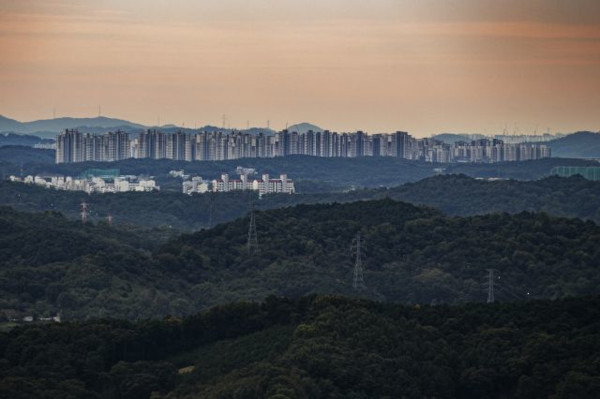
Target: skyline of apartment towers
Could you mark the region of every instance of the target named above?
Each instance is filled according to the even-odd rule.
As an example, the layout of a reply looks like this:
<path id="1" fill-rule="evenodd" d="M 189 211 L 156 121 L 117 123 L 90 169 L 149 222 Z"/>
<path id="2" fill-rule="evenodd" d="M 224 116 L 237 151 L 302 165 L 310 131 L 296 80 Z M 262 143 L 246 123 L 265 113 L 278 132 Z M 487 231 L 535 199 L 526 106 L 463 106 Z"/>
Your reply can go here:
<path id="1" fill-rule="evenodd" d="M 182 132 L 166 133 L 152 129 L 141 133 L 133 140 L 128 133 L 120 131 L 97 135 L 67 129 L 57 137 L 56 163 L 66 163 L 90 161 L 117 161 L 130 158 L 153 159 L 165 159 L 189 161 L 214 161 L 247 158 L 265 158 L 294 155 L 304 155 L 320 157 L 343 157 L 347 158 L 368 156 L 379 157 L 393 157 L 439 163 L 462 162 L 486 162 L 519 161 L 551 157 L 550 147 L 542 143 L 506 143 L 498 139 L 483 139 L 468 141 L 461 141 L 451 144 L 430 138 L 416 139 L 406 132 L 375 134 L 370 135 L 360 131 L 353 133 L 341 133 L 326 131 L 301 133 L 284 130 L 273 135 L 238 132 L 199 132 L 194 134 Z"/>

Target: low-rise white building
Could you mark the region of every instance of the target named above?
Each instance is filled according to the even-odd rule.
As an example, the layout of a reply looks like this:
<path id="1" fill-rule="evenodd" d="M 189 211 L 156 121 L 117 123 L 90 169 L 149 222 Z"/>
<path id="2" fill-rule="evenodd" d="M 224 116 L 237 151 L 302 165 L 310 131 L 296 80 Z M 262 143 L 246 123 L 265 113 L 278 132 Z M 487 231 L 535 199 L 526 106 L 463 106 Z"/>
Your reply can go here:
<path id="1" fill-rule="evenodd" d="M 204 181 L 201 177 L 194 177 L 190 180 L 182 182 L 183 193 L 191 195 L 193 193 L 205 193 L 209 191 L 209 183 Z"/>
<path id="2" fill-rule="evenodd" d="M 88 193 L 112 193 L 134 191 L 140 192 L 159 191 L 160 188 L 153 179 L 134 176 L 117 176 L 112 179 L 105 179 L 100 177 L 76 178 L 68 176 L 52 176 L 48 177 L 42 176 L 33 176 L 29 175 L 22 179 L 14 176 L 10 176 L 9 180 L 15 182 L 22 182 L 28 184 L 34 184 L 49 188 L 71 191 L 84 191 Z"/>
<path id="3" fill-rule="evenodd" d="M 295 194 L 295 188 L 293 180 L 289 179 L 286 174 L 281 174 L 279 179 L 273 179 L 267 174 L 263 174 L 261 179 L 249 179 L 246 173 L 240 175 L 239 179 L 231 179 L 227 173 L 223 173 L 220 179 L 215 179 L 209 182 L 205 181 L 200 177 L 195 177 L 182 183 L 182 192 L 186 194 L 211 192 L 225 192 L 245 190 L 250 190 L 257 191 L 260 197 L 266 194 L 275 193 L 280 193 Z"/>

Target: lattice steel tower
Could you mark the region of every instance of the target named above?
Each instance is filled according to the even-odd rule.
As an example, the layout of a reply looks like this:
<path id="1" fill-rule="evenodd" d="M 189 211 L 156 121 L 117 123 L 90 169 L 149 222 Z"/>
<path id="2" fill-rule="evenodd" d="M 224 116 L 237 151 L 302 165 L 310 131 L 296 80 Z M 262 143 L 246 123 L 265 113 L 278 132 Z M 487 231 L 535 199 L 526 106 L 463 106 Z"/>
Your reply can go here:
<path id="1" fill-rule="evenodd" d="M 248 254 L 252 255 L 257 252 L 259 248 L 258 243 L 256 227 L 256 223 L 254 209 L 251 209 L 250 216 L 250 220 L 248 232 L 247 245 Z"/>
<path id="2" fill-rule="evenodd" d="M 362 233 L 358 232 L 353 242 L 353 248 L 355 252 L 355 263 L 353 277 L 353 288 L 356 290 L 361 290 L 365 288 L 364 278 L 363 274 L 362 255 L 361 251 L 362 245 L 362 239 L 361 234 Z"/>
<path id="3" fill-rule="evenodd" d="M 80 205 L 81 209 L 81 218 L 82 224 L 85 224 L 87 221 L 88 209 L 88 205 L 86 202 L 82 202 Z"/>
<path id="4" fill-rule="evenodd" d="M 487 269 L 488 273 L 488 280 L 487 285 L 488 285 L 487 289 L 488 293 L 487 299 L 487 303 L 494 303 L 495 299 L 494 286 L 494 269 Z"/>

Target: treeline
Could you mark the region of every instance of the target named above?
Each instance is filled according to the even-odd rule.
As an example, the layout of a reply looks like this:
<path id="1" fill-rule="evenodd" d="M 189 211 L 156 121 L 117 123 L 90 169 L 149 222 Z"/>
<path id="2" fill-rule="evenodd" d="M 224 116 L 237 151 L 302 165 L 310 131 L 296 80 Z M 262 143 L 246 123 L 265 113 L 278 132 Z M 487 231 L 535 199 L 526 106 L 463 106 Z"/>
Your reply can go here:
<path id="1" fill-rule="evenodd" d="M 106 320 L 21 327 L 0 335 L 0 396 L 14 398 L 196 398 L 388 398 L 393 397 L 416 398 L 597 398 L 600 394 L 599 359 L 600 347 L 600 299 L 596 297 L 573 298 L 564 300 L 505 304 L 470 304 L 457 307 L 441 306 L 401 306 L 355 299 L 310 296 L 293 300 L 271 297 L 262 303 L 235 303 L 182 319 L 168 317 L 161 321 L 142 321 L 135 323 L 113 320 Z"/>
<path id="2" fill-rule="evenodd" d="M 9 146 L 23 146 L 32 147 L 37 144 L 52 144 L 54 140 L 40 138 L 40 137 L 32 135 L 28 135 L 13 133 L 0 133 L 0 147 Z"/>
<path id="3" fill-rule="evenodd" d="M 59 211 L 70 218 L 79 218 L 80 203 L 84 201 L 89 204 L 89 217 L 95 221 L 106 220 L 109 214 L 113 215 L 114 223 L 153 227 L 160 226 L 181 231 L 198 230 L 247 215 L 252 206 L 260 210 L 279 208 L 299 204 L 342 202 L 387 198 L 435 207 L 450 215 L 464 216 L 500 212 L 516 213 L 524 211 L 535 212 L 545 212 L 552 215 L 588 219 L 600 223 L 600 182 L 589 181 L 579 177 L 566 178 L 552 177 L 534 181 L 501 180 L 497 181 L 478 180 L 462 175 L 442 175 L 387 189 L 360 189 L 339 193 L 328 193 L 285 195 L 279 194 L 266 196 L 259 201 L 255 192 L 208 193 L 189 196 L 170 192 L 145 193 L 94 194 L 90 196 L 82 192 L 71 192 L 45 189 L 38 186 L 7 182 L 0 182 L 0 203 L 25 211 Z"/>
<path id="4" fill-rule="evenodd" d="M 506 301 L 599 294 L 600 280 L 597 263 L 600 253 L 600 227 L 592 222 L 552 217 L 542 213 L 499 214 L 467 217 L 447 217 L 432 209 L 385 199 L 342 204 L 306 205 L 255 213 L 259 249 L 250 253 L 247 246 L 249 217 L 176 238 L 159 247 L 155 244 L 165 239 L 163 230 L 145 232 L 127 231 L 105 225 L 92 226 L 68 221 L 53 214 L 27 215 L 4 209 L 0 214 L 2 253 L 0 264 L 0 311 L 6 319 L 31 315 L 52 315 L 59 313 L 66 319 L 97 317 L 121 317 L 131 319 L 191 314 L 211 306 L 241 300 L 260 300 L 270 295 L 294 297 L 310 294 L 337 294 L 413 304 L 457 303 L 486 300 L 487 269 L 495 269 L 496 300 Z M 364 240 L 361 251 L 366 289 L 356 290 L 353 286 L 354 256 L 350 249 L 358 231 Z"/>
<path id="5" fill-rule="evenodd" d="M 0 167 L 4 175 L 11 175 L 9 174 L 19 175 L 21 171 L 29 173 L 29 169 L 37 167 L 35 165 L 43 166 L 44 165 L 52 165 L 55 161 L 55 151 L 47 149 L 36 149 L 29 146 L 24 146 L 18 145 L 16 146 L 0 146 Z"/>

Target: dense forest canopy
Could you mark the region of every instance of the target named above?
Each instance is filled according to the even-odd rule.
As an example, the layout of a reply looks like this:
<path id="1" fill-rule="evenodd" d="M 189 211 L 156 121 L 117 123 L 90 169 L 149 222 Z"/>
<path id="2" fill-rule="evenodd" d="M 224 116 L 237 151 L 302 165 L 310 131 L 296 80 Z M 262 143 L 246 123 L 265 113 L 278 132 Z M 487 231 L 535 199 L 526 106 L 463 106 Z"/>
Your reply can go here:
<path id="1" fill-rule="evenodd" d="M 293 300 L 271 297 L 261 303 L 235 303 L 182 319 L 169 317 L 161 321 L 142 321 L 134 323 L 112 320 L 25 326 L 0 335 L 0 396 L 14 399 L 27 398 L 214 398 L 437 398 L 597 398 L 600 394 L 599 366 L 600 360 L 600 301 L 598 297 L 585 297 L 554 301 L 538 301 L 504 304 L 470 304 L 457 307 L 441 306 L 406 306 L 335 297 L 306 297 Z"/>
<path id="2" fill-rule="evenodd" d="M 55 214 L 24 214 L 5 208 L 0 213 L 2 252 L 0 267 L 0 307 L 4 317 L 61 313 L 64 318 L 119 317 L 131 319 L 190 314 L 213 305 L 238 300 L 260 300 L 270 295 L 299 296 L 309 294 L 339 294 L 406 303 L 457 303 L 486 300 L 483 284 L 490 268 L 496 270 L 497 299 L 505 301 L 532 298 L 559 298 L 568 296 L 597 294 L 600 281 L 598 266 L 600 228 L 593 222 L 552 217 L 542 213 L 499 214 L 467 217 L 448 217 L 430 208 L 422 208 L 388 199 L 340 204 L 304 205 L 255 213 L 259 249 L 249 255 L 247 244 L 249 216 L 205 230 L 175 238 L 158 248 L 155 243 L 163 241 L 168 231 L 154 230 L 139 232 L 101 224 L 83 226 Z M 360 231 L 364 240 L 362 251 L 366 290 L 354 290 L 352 276 L 355 260 L 350 250 L 353 240 Z"/>

